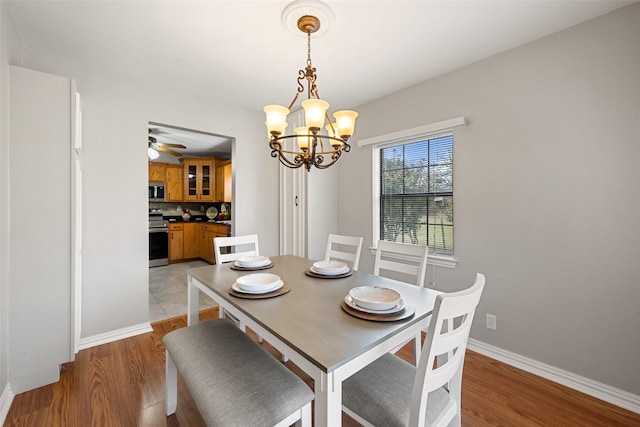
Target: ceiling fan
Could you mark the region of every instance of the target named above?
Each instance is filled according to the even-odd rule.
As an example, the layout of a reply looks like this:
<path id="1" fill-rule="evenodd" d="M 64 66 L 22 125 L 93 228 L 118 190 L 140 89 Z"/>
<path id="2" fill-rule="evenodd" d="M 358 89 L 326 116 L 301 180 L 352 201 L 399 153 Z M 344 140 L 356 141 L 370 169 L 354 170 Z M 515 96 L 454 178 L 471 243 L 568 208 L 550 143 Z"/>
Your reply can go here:
<path id="1" fill-rule="evenodd" d="M 149 136 L 148 145 L 149 157 L 153 159 L 157 158 L 159 155 L 158 151 L 170 154 L 177 157 L 181 157 L 183 154 L 173 150 L 170 148 L 186 149 L 186 145 L 178 144 L 157 142 L 157 139 L 151 135 L 152 129 L 148 129 Z"/>

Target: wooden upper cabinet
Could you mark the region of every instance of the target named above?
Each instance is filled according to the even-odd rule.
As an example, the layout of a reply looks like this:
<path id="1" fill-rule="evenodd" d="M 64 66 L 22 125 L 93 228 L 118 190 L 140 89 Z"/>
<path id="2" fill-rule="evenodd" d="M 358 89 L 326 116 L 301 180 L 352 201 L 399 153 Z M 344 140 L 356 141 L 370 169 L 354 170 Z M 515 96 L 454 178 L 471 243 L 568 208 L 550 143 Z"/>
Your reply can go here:
<path id="1" fill-rule="evenodd" d="M 166 169 L 166 202 L 183 202 L 183 166 L 176 164 L 167 164 Z"/>
<path id="2" fill-rule="evenodd" d="M 231 160 L 216 159 L 215 164 L 215 201 L 226 202 L 231 202 L 232 195 L 231 194 L 231 185 L 232 177 Z"/>
<path id="3" fill-rule="evenodd" d="M 148 181 L 159 182 L 165 182 L 166 178 L 167 163 L 150 162 L 148 165 Z"/>
<path id="4" fill-rule="evenodd" d="M 183 158 L 182 160 L 184 181 L 183 186 L 184 190 L 183 201 L 214 201 L 214 158 Z"/>

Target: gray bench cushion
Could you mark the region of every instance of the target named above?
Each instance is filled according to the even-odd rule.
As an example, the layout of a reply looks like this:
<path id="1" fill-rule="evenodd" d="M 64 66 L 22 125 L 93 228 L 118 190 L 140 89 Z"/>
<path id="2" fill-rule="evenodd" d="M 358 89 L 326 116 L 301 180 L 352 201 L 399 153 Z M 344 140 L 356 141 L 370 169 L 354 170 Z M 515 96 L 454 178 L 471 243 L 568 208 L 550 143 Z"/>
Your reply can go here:
<path id="1" fill-rule="evenodd" d="M 167 349 L 201 414 L 207 425 L 218 426 L 261 426 L 274 425 L 312 400 L 315 395 L 306 384 L 261 347 L 228 321 L 224 319 L 215 319 L 177 330 L 166 335 L 163 340 Z"/>

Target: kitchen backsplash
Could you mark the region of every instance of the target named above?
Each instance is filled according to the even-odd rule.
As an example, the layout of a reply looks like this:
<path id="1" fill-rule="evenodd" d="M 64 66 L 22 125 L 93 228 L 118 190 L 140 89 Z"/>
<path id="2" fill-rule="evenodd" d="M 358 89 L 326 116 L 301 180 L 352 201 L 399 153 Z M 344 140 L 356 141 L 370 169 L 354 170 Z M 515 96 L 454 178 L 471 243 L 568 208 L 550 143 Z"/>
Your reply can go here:
<path id="1" fill-rule="evenodd" d="M 181 216 L 184 210 L 187 209 L 192 216 L 201 215 L 206 215 L 206 211 L 211 207 L 215 208 L 219 214 L 226 212 L 226 216 L 225 219 L 231 219 L 231 203 L 221 202 L 213 202 L 201 203 L 193 202 L 189 203 L 185 202 L 149 202 L 149 209 L 162 209 L 164 216 Z"/>

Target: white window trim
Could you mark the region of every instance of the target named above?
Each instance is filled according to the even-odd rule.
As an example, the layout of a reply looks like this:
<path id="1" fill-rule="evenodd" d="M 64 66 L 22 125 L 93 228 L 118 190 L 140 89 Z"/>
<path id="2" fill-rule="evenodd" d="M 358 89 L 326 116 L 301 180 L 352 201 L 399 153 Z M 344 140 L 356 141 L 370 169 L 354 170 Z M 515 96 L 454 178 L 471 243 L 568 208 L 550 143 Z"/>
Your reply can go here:
<path id="1" fill-rule="evenodd" d="M 455 127 L 466 126 L 466 121 L 465 117 L 457 117 L 451 119 L 438 122 L 417 127 L 361 140 L 357 143 L 358 147 L 371 146 L 372 150 L 372 187 L 373 195 L 372 199 L 373 203 L 372 208 L 373 218 L 373 241 L 377 242 L 380 238 L 379 226 L 380 218 L 379 208 L 380 204 L 380 173 L 379 169 L 380 157 L 380 152 L 382 148 L 414 142 L 426 139 L 433 136 L 447 132 L 452 132 Z M 458 261 L 454 256 L 433 255 L 429 255 L 428 260 L 428 264 L 448 268 L 455 268 Z M 375 247 L 370 248 L 370 252 L 375 255 Z"/>
<path id="2" fill-rule="evenodd" d="M 447 256 L 430 254 L 428 256 L 428 265 L 450 268 L 454 269 L 456 267 L 458 260 L 451 256 Z M 413 262 L 420 260 L 416 257 L 412 257 L 408 255 L 398 254 L 390 254 L 385 256 L 389 258 L 405 261 L 415 261 Z M 375 247 L 369 247 L 369 250 L 372 255 L 375 256 L 377 248 Z"/>

